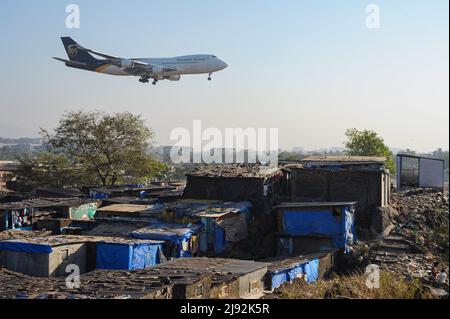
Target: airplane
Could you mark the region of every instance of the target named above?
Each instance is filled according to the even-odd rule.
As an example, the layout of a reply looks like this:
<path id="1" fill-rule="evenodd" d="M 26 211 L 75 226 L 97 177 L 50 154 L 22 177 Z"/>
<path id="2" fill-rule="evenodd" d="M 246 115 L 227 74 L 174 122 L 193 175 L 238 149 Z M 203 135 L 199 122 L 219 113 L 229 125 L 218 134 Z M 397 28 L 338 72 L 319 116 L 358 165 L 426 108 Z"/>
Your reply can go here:
<path id="1" fill-rule="evenodd" d="M 212 73 L 220 71 L 228 67 L 227 63 L 221 60 L 214 55 L 204 54 L 179 56 L 171 58 L 130 58 L 128 59 L 109 55 L 85 48 L 78 44 L 71 37 L 61 37 L 65 49 L 70 60 L 54 57 L 53 58 L 64 63 L 68 67 L 91 71 L 118 76 L 138 76 L 141 83 L 148 83 L 150 79 L 153 79 L 152 84 L 156 85 L 158 81 L 163 80 L 180 81 L 181 75 L 196 74 L 208 74 L 208 80 L 211 81 Z M 104 58 L 99 60 L 93 56 L 94 55 Z"/>

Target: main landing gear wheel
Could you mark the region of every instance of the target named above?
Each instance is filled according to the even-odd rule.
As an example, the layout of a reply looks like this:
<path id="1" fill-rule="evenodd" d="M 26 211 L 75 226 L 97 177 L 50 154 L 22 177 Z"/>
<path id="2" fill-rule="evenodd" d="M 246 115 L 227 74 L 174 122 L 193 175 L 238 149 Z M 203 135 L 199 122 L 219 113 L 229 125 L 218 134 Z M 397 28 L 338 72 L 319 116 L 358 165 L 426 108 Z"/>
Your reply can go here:
<path id="1" fill-rule="evenodd" d="M 144 83 L 148 83 L 149 82 L 149 78 L 145 77 L 141 77 L 139 80 L 139 82 Z"/>
<path id="2" fill-rule="evenodd" d="M 156 80 L 153 80 L 152 84 L 155 85 L 157 84 L 158 80 L 154 79 Z"/>

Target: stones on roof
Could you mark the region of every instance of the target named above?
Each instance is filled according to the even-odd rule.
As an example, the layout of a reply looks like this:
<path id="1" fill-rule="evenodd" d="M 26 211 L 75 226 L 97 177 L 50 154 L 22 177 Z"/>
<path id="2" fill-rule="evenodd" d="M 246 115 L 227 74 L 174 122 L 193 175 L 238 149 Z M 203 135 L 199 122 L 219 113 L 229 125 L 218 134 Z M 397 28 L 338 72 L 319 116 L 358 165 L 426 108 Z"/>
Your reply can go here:
<path id="1" fill-rule="evenodd" d="M 203 166 L 196 169 L 193 173 L 189 174 L 191 176 L 216 177 L 243 178 L 260 178 L 269 177 L 276 174 L 278 172 L 278 168 L 273 168 L 257 164 L 226 164 L 222 165 L 213 165 Z"/>

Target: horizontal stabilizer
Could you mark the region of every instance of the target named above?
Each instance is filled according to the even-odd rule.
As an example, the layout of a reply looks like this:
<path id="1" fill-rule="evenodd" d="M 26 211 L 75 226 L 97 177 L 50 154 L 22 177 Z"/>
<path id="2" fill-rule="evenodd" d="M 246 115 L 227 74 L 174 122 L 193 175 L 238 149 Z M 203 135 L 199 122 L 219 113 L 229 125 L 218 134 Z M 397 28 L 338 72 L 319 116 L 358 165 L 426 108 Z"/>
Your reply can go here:
<path id="1" fill-rule="evenodd" d="M 55 59 L 61 62 L 68 64 L 72 66 L 87 66 L 87 64 L 85 63 L 73 61 L 67 60 L 60 58 L 56 57 L 52 57 Z"/>

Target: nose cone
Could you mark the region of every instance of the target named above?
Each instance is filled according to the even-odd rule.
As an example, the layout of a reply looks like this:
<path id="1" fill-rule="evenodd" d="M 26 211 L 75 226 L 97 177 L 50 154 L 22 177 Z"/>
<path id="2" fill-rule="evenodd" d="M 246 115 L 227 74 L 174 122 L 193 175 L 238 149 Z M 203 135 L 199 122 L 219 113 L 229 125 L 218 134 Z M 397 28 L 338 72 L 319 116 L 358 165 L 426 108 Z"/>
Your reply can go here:
<path id="1" fill-rule="evenodd" d="M 223 61 L 219 59 L 218 60 L 218 66 L 220 70 L 222 70 L 228 67 L 228 64 Z"/>

